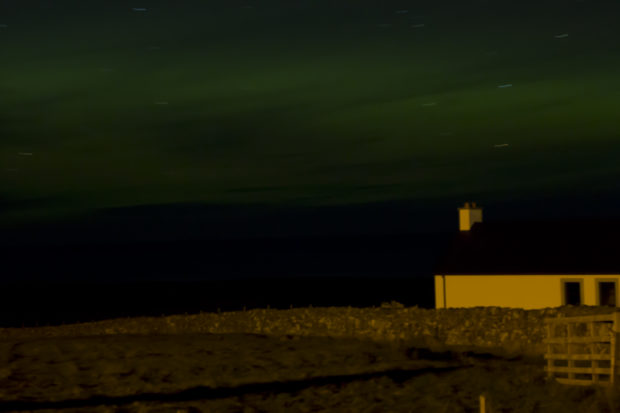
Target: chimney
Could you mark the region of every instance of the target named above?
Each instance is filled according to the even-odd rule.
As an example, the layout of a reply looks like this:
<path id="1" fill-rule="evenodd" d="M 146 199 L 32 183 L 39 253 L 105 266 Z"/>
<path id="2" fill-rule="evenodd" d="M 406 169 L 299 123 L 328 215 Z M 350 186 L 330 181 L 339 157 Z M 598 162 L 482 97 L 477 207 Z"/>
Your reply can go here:
<path id="1" fill-rule="evenodd" d="M 478 222 L 482 223 L 482 207 L 477 206 L 475 202 L 470 203 L 466 202 L 462 208 L 458 208 L 459 214 L 459 227 L 460 231 L 469 231 L 474 224 Z"/>

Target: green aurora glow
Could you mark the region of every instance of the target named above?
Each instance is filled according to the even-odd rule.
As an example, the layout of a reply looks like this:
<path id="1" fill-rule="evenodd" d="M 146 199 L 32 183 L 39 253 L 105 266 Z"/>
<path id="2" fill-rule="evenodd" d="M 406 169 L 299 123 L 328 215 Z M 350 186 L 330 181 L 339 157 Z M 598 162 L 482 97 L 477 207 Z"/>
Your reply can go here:
<path id="1" fill-rule="evenodd" d="M 546 8 L 521 2 L 482 2 L 448 7 L 450 3 L 382 2 L 268 2 L 200 2 L 163 0 L 138 2 L 147 12 L 133 12 L 127 2 L 22 2 L 0 6 L 0 64 L 0 195 L 5 201 L 41 200 L 30 207 L 6 208 L 3 220 L 53 214 L 71 214 L 98 208 L 179 202 L 303 204 L 342 204 L 397 199 L 428 199 L 447 196 L 479 194 L 614 187 L 620 175 L 618 125 L 620 33 L 614 26 L 619 6 L 565 1 L 558 16 L 558 2 L 549 2 Z M 553 37 L 568 32 L 566 39 Z"/>

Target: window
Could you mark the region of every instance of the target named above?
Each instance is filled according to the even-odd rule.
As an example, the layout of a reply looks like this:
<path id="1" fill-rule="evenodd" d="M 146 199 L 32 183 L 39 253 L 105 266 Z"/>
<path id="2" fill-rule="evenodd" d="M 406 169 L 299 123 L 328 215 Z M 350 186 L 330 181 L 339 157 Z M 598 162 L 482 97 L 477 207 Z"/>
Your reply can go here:
<path id="1" fill-rule="evenodd" d="M 582 305 L 582 280 L 562 280 L 563 288 L 563 305 L 570 305 L 577 306 Z"/>
<path id="2" fill-rule="evenodd" d="M 616 280 L 608 280 L 606 281 L 598 281 L 598 289 L 597 293 L 598 297 L 598 305 L 603 306 L 609 306 L 616 307 L 616 293 L 617 295 Z"/>

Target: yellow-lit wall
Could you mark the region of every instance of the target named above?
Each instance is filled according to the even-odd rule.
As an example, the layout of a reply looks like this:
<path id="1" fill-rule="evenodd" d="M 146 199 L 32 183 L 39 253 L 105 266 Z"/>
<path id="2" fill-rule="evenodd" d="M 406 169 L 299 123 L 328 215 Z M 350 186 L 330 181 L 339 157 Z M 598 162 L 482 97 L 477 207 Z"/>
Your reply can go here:
<path id="1" fill-rule="evenodd" d="M 562 279 L 573 281 L 582 280 L 582 301 L 584 305 L 598 305 L 597 281 L 616 281 L 616 303 L 619 303 L 620 273 L 611 275 L 485 275 L 481 276 L 471 275 L 445 275 L 445 291 L 446 303 L 444 303 L 444 288 L 442 275 L 435 275 L 435 298 L 436 308 L 471 307 L 486 306 L 513 307 L 527 309 L 536 309 L 562 306 Z"/>

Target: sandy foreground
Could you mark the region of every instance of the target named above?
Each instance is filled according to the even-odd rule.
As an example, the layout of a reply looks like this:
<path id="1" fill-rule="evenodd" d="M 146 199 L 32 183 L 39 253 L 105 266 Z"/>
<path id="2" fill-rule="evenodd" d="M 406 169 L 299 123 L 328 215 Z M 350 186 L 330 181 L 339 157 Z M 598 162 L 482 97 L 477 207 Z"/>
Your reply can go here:
<path id="1" fill-rule="evenodd" d="M 479 412 L 479 395 L 486 392 L 497 411 L 534 412 L 609 412 L 612 401 L 600 388 L 568 388 L 545 380 L 542 360 L 518 358 L 506 359 L 468 352 L 431 351 L 411 342 L 378 342 L 362 339 L 285 335 L 180 333 L 153 335 L 121 334 L 90 336 L 33 337 L 0 339 L 0 411 L 133 412 L 303 412 L 324 411 L 347 412 Z"/>

